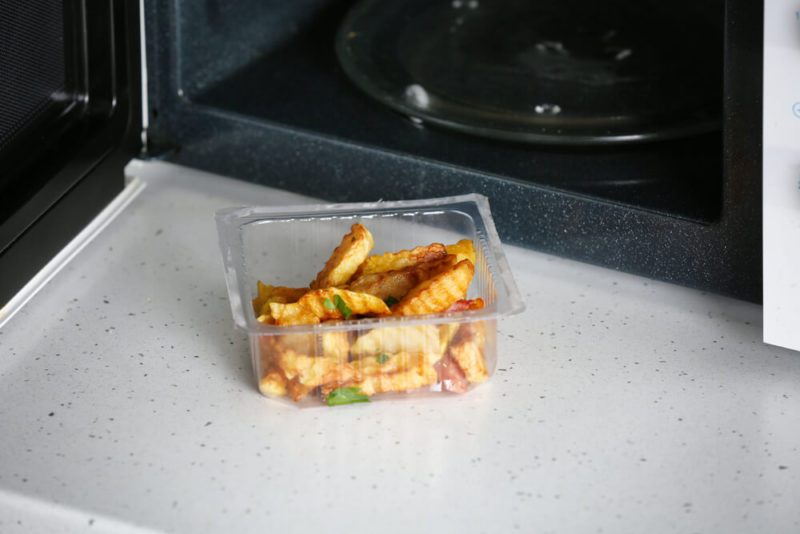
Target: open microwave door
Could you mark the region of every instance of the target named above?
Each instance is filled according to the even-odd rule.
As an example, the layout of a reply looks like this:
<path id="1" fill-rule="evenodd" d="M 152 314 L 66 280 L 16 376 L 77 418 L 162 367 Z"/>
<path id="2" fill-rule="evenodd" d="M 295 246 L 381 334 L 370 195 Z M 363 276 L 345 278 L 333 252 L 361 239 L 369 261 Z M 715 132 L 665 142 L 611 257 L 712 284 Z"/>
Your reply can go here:
<path id="1" fill-rule="evenodd" d="M 139 151 L 141 131 L 139 6 L 137 2 L 72 0 L 4 0 L 0 5 L 0 309 L 7 308 L 9 301 L 38 272 L 124 188 L 124 165 Z"/>
<path id="2" fill-rule="evenodd" d="M 764 342 L 800 351 L 800 3 L 767 0 L 765 4 L 764 52 L 763 145 L 763 222 Z"/>

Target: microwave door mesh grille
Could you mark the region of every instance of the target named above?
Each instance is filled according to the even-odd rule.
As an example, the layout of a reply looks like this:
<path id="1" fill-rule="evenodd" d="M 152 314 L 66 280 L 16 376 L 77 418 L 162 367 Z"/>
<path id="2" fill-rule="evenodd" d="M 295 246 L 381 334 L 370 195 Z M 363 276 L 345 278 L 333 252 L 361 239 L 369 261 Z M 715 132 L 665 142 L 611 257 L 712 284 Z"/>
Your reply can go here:
<path id="1" fill-rule="evenodd" d="M 24 132 L 38 117 L 48 110 L 65 105 L 69 98 L 66 93 L 66 69 L 64 3 L 59 0 L 3 0 L 0 4 L 0 150 Z"/>

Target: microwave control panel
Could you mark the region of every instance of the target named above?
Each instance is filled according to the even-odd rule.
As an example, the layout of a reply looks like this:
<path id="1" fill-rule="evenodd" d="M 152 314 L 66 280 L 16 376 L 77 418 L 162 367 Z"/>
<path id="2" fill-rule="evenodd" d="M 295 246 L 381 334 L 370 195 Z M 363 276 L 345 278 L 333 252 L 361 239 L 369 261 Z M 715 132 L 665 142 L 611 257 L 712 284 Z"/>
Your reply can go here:
<path id="1" fill-rule="evenodd" d="M 764 342 L 800 351 L 800 0 L 765 0 L 764 25 L 763 150 L 763 236 Z"/>

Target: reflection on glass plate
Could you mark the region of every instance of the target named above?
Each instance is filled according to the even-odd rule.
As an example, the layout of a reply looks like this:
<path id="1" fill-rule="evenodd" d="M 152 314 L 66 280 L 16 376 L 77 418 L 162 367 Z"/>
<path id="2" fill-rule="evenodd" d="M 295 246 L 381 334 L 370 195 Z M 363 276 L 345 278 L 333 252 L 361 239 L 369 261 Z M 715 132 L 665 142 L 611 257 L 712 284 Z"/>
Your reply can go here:
<path id="1" fill-rule="evenodd" d="M 344 70 L 357 85 L 373 97 L 415 119 L 479 135 L 511 140 L 564 144 L 589 144 L 674 138 L 712 131 L 720 126 L 722 78 L 722 38 L 723 4 L 722 0 L 642 1 L 616 0 L 597 2 L 586 0 L 411 0 L 401 1 L 363 0 L 350 11 L 337 36 L 337 51 Z"/>

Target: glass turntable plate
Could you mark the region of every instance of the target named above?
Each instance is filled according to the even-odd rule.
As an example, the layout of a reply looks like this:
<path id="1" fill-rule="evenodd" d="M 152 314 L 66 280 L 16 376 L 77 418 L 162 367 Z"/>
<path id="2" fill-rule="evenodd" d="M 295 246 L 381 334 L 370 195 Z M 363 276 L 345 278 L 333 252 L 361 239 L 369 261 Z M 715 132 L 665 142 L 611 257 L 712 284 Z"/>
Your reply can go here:
<path id="1" fill-rule="evenodd" d="M 719 129 L 722 99 L 723 3 L 718 0 L 688 0 L 668 2 L 648 0 L 614 0 L 603 2 L 584 0 L 362 0 L 350 12 L 339 29 L 336 52 L 346 73 L 364 92 L 413 119 L 487 137 L 526 142 L 577 145 L 615 143 L 677 138 Z"/>

